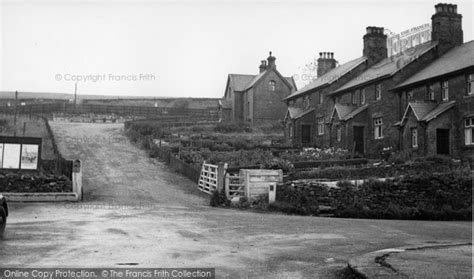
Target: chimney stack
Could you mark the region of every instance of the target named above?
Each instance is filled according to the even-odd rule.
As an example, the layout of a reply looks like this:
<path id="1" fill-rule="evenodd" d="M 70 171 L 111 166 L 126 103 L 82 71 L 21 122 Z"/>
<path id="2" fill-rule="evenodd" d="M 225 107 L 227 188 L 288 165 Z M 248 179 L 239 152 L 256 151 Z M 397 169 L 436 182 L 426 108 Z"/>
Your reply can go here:
<path id="1" fill-rule="evenodd" d="M 457 13 L 457 5 L 451 4 L 440 3 L 435 6 L 435 14 L 431 17 L 432 23 L 432 40 L 438 42 L 438 54 L 441 55 L 449 50 L 454 47 L 463 44 L 462 15 Z"/>
<path id="2" fill-rule="evenodd" d="M 320 77 L 327 73 L 328 72 L 332 69 L 336 67 L 336 61 L 334 58 L 334 53 L 330 52 L 319 52 L 319 57 L 317 61 L 317 76 Z"/>
<path id="3" fill-rule="evenodd" d="M 269 52 L 269 57 L 267 58 L 268 64 L 267 69 L 272 69 L 276 68 L 276 66 L 275 62 L 276 58 L 273 56 L 272 55 L 272 51 Z"/>
<path id="4" fill-rule="evenodd" d="M 267 61 L 265 60 L 261 60 L 261 63 L 259 67 L 259 71 L 260 73 L 264 72 L 267 68 Z"/>
<path id="5" fill-rule="evenodd" d="M 387 57 L 387 37 L 384 33 L 384 29 L 385 28 L 381 27 L 370 26 L 366 28 L 366 33 L 363 37 L 363 44 L 364 42 L 363 51 L 363 56 L 368 57 L 368 67 L 378 62 Z"/>

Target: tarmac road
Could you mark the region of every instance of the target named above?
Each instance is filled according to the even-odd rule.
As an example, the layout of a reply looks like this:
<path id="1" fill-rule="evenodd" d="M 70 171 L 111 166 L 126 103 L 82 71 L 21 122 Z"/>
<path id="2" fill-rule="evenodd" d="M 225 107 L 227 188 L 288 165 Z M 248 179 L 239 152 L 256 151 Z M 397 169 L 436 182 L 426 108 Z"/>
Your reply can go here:
<path id="1" fill-rule="evenodd" d="M 10 203 L 11 211 L 4 238 L 0 242 L 0 267 L 7 267 L 202 267 L 215 267 L 218 278 L 339 278 L 350 257 L 385 248 L 441 242 L 471 242 L 472 222 L 443 222 L 343 219 L 263 214 L 244 211 L 212 208 L 208 206 L 209 197 L 199 192 L 196 185 L 180 175 L 174 173 L 161 163 L 146 157 L 145 152 L 130 144 L 123 135 L 123 125 L 118 124 L 50 123 L 65 158 L 81 158 L 84 164 L 84 189 L 85 201 L 81 203 Z"/>

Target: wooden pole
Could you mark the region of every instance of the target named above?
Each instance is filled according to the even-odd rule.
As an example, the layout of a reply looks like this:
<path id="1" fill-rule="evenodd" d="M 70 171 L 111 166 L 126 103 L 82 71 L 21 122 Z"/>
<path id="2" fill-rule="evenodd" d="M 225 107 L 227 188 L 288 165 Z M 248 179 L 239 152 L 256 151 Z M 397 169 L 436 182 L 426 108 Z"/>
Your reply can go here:
<path id="1" fill-rule="evenodd" d="M 18 95 L 18 91 L 15 91 L 15 100 L 14 115 L 14 124 L 16 127 L 17 119 L 17 105 Z"/>

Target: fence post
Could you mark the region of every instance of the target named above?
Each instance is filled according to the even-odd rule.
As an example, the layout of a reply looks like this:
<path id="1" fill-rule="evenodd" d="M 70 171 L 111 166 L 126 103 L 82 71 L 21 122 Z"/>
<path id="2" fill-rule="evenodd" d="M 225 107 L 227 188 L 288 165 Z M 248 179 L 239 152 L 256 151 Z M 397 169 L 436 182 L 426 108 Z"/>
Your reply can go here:
<path id="1" fill-rule="evenodd" d="M 77 159 L 73 161 L 72 178 L 73 192 L 77 193 L 78 201 L 82 201 L 83 199 L 82 192 L 82 164 L 81 160 Z"/>
<path id="2" fill-rule="evenodd" d="M 227 174 L 226 172 L 224 180 L 224 184 L 225 194 L 228 199 L 229 197 L 229 190 L 230 180 L 228 172 Z"/>
<path id="3" fill-rule="evenodd" d="M 225 176 L 227 167 L 227 163 L 223 163 L 225 164 L 220 164 L 218 165 L 217 174 L 217 191 L 220 192 L 224 191 L 225 183 Z"/>

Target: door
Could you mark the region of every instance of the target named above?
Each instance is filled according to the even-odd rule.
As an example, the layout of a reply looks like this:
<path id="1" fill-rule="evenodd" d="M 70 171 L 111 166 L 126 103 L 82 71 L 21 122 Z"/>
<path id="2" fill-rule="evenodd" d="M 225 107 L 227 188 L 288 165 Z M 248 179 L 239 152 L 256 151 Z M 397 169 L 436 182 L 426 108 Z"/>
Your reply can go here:
<path id="1" fill-rule="evenodd" d="M 436 142 L 437 154 L 441 154 L 448 155 L 449 153 L 449 129 L 437 129 L 436 132 Z"/>
<path id="2" fill-rule="evenodd" d="M 355 154 L 356 153 L 358 153 L 362 155 L 364 154 L 364 127 L 356 126 L 354 126 L 353 129 L 354 147 Z"/>
<path id="3" fill-rule="evenodd" d="M 302 125 L 301 128 L 302 138 L 301 136 L 302 144 L 307 144 L 311 142 L 311 125 Z"/>

